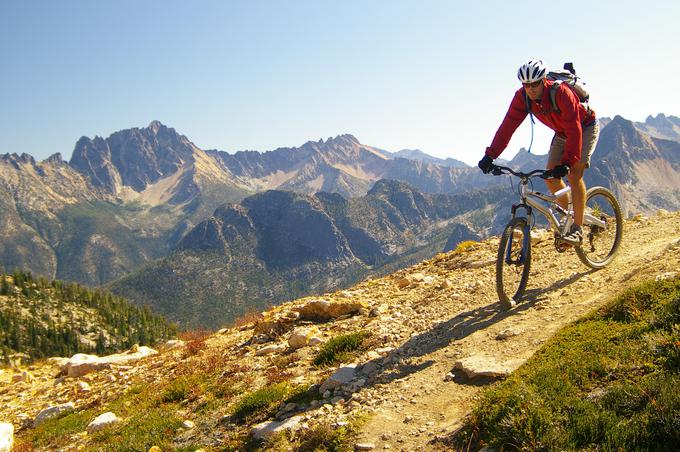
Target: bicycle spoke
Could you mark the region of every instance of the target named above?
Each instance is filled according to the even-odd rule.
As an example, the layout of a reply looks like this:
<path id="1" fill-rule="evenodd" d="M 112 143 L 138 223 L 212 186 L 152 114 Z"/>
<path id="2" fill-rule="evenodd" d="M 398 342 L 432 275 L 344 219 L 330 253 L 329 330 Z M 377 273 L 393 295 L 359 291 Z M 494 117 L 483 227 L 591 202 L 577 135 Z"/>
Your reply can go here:
<path id="1" fill-rule="evenodd" d="M 576 249 L 579 258 L 587 265 L 593 268 L 601 268 L 608 264 L 613 258 L 618 249 L 622 235 L 622 215 L 618 203 L 611 192 L 601 187 L 596 187 L 588 191 L 584 219 L 584 241 L 582 247 Z"/>
<path id="2" fill-rule="evenodd" d="M 497 259 L 496 272 L 496 281 L 497 291 L 501 304 L 506 308 L 510 308 L 521 299 L 527 283 L 530 267 L 531 254 L 530 241 L 524 241 L 526 222 L 525 218 L 514 218 L 506 227 L 501 237 Z"/>

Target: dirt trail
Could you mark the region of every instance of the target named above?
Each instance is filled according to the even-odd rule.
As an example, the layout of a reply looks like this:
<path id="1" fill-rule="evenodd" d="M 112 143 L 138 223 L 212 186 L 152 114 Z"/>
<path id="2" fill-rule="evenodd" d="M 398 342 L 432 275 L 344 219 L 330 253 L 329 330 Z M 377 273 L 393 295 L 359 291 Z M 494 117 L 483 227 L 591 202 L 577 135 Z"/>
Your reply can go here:
<path id="1" fill-rule="evenodd" d="M 468 379 L 459 369 L 453 369 L 455 361 L 471 356 L 487 357 L 514 370 L 559 329 L 599 306 L 623 289 L 641 280 L 669 273 L 680 274 L 680 216 L 676 214 L 663 214 L 657 217 L 627 222 L 622 247 L 615 261 L 605 269 L 593 271 L 584 266 L 573 252 L 557 254 L 548 240 L 535 246 L 528 288 L 529 298 L 509 312 L 500 312 L 496 299 L 493 265 L 474 270 L 467 270 L 456 276 L 476 288 L 473 297 L 466 296 L 465 308 L 461 310 L 458 296 L 424 305 L 416 311 L 418 316 L 431 320 L 449 319 L 439 323 L 433 321 L 424 333 L 411 337 L 412 347 L 420 351 L 407 361 L 413 372 L 378 389 L 381 402 L 362 434 L 361 441 L 374 444 L 377 449 L 414 450 L 437 449 L 431 442 L 434 437 L 448 436 L 459 427 L 480 393 L 490 380 Z M 480 259 L 493 259 L 494 246 L 487 246 Z M 453 378 L 445 378 L 451 371 Z M 497 245 L 497 240 L 486 244 Z"/>

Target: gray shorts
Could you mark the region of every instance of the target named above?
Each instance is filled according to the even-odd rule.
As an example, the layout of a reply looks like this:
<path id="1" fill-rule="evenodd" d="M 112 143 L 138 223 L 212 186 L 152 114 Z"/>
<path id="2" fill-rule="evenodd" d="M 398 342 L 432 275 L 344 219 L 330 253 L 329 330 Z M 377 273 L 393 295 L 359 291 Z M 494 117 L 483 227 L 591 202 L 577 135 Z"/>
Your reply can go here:
<path id="1" fill-rule="evenodd" d="M 585 163 L 585 168 L 590 168 L 590 160 L 596 146 L 599 136 L 599 121 L 596 120 L 594 124 L 582 129 L 582 148 L 580 161 Z M 566 142 L 566 138 L 555 134 L 552 140 L 548 156 L 548 167 L 551 168 L 561 163 L 564 147 Z"/>

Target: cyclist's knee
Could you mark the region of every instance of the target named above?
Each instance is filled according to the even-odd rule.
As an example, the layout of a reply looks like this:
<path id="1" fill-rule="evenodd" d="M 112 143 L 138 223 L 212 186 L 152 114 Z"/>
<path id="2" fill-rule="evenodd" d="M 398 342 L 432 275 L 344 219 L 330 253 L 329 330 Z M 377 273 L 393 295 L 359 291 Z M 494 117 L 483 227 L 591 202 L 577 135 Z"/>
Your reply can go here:
<path id="1" fill-rule="evenodd" d="M 584 173 L 585 169 L 586 168 L 584 163 L 578 162 L 576 164 L 571 167 L 568 176 L 570 183 L 579 181 L 579 180 L 583 178 Z"/>

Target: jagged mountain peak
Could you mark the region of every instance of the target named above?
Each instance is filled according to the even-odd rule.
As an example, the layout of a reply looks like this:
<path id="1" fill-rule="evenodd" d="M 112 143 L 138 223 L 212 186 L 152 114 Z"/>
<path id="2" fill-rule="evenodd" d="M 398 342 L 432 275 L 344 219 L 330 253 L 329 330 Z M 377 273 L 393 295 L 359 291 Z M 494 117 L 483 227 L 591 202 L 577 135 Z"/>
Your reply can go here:
<path id="1" fill-rule="evenodd" d="M 320 144 L 333 145 L 361 145 L 360 141 L 352 134 L 341 134 L 334 137 L 329 137 L 324 143 L 323 139 L 318 140 Z"/>
<path id="2" fill-rule="evenodd" d="M 672 115 L 668 115 L 668 116 L 663 113 L 659 113 L 656 117 L 650 115 L 646 118 L 645 123 L 654 125 L 663 124 L 661 125 L 672 124 L 680 124 L 680 118 Z"/>
<path id="3" fill-rule="evenodd" d="M 65 164 L 61 153 L 58 152 L 51 155 L 46 159 L 44 161 L 51 164 L 60 165 Z"/>
<path id="4" fill-rule="evenodd" d="M 130 187 L 137 192 L 141 192 L 150 185 L 161 179 L 176 173 L 187 163 L 196 160 L 194 155 L 199 149 L 183 135 L 155 120 L 150 123 L 148 127 L 126 129 L 115 132 L 105 139 L 97 136 L 93 138 L 81 137 L 76 144 L 70 165 L 90 179 L 94 185 L 116 194 L 122 191 L 124 187 Z"/>
<path id="5" fill-rule="evenodd" d="M 162 129 L 167 128 L 167 127 L 163 125 L 160 121 L 156 120 L 152 120 L 149 124 L 147 128 L 149 130 L 156 134 Z M 173 129 L 169 129 L 173 131 L 175 130 Z"/>

